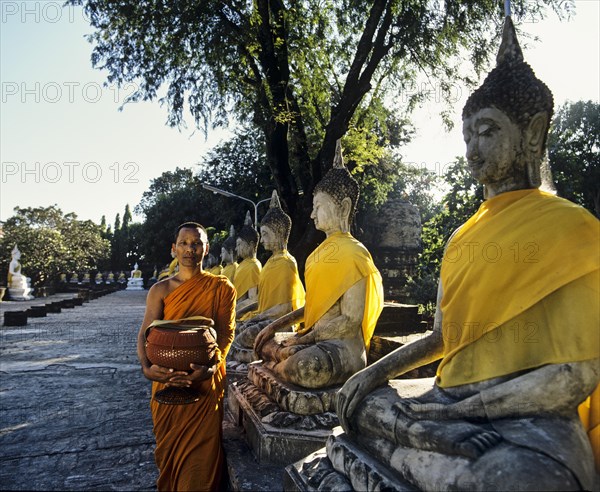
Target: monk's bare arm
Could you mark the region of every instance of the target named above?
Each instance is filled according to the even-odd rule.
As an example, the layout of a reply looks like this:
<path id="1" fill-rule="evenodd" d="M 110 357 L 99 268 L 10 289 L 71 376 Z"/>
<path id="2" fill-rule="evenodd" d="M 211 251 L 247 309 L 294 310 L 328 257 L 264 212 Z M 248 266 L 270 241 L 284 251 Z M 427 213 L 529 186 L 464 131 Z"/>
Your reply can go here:
<path id="1" fill-rule="evenodd" d="M 163 318 L 164 298 L 168 294 L 169 281 L 168 279 L 152 286 L 148 293 L 146 304 L 146 309 L 143 322 L 138 333 L 137 346 L 137 350 L 138 358 L 142 366 L 142 372 L 147 379 L 167 384 L 180 385 L 177 383 L 173 383 L 170 379 L 179 377 L 186 374 L 185 372 L 177 372 L 172 369 L 151 364 L 147 357 L 145 349 L 145 332 L 149 325 L 155 320 Z"/>

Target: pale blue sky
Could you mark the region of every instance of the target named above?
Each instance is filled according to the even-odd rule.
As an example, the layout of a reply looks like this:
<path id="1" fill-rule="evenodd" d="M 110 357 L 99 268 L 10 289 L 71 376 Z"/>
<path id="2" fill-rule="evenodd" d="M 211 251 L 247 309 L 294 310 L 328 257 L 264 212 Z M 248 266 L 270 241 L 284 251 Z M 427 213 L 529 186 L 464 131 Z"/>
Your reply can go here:
<path id="1" fill-rule="evenodd" d="M 14 206 L 46 206 L 56 203 L 65 212 L 76 212 L 80 218 L 98 222 L 103 214 L 112 222 L 116 213 L 122 212 L 127 202 L 133 209 L 153 178 L 178 166 L 189 167 L 200 161 L 205 152 L 227 135 L 223 132 L 210 133 L 207 142 L 202 133 L 191 129 L 180 131 L 165 126 L 166 110 L 156 102 L 128 104 L 121 113 L 117 110 L 132 89 L 103 88 L 105 74 L 90 67 L 91 46 L 82 36 L 92 31 L 79 8 L 62 8 L 62 1 L 4 1 L 0 2 L 0 73 L 2 88 L 0 134 L 2 173 L 0 177 L 0 221 L 10 217 Z M 525 54 L 527 61 L 552 90 L 558 105 L 567 100 L 591 99 L 599 101 L 599 0 L 577 0 L 577 16 L 569 22 L 558 23 L 553 14 L 540 23 L 521 23 L 518 27 L 526 32 L 540 37 L 540 43 L 530 42 Z M 420 136 L 403 151 L 406 161 L 440 171 L 463 151 L 459 114 L 468 94 L 466 90 L 457 90 L 455 128 L 450 134 L 443 129 L 434 98 L 413 116 Z"/>

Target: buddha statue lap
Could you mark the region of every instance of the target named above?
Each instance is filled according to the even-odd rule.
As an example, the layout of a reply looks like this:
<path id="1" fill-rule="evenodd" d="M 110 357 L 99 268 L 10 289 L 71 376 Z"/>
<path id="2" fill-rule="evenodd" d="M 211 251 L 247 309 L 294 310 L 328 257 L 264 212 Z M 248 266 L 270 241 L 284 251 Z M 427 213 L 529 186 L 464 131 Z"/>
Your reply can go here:
<path id="1" fill-rule="evenodd" d="M 244 320 L 239 322 L 236 328 L 236 335 L 228 356 L 231 368 L 239 371 L 245 369 L 244 365 L 256 359 L 253 348 L 256 336 L 262 329 L 273 321 L 303 306 L 305 297 L 304 288 L 300 280 L 296 261 L 287 250 L 287 243 L 292 226 L 291 218 L 282 210 L 276 190 L 272 196 L 269 210 L 261 221 L 260 230 L 261 241 L 265 249 L 272 252 L 272 256 L 267 261 L 260 272 L 258 287 L 258 302 L 246 305 L 247 312 L 239 311 L 238 315 Z"/>
<path id="2" fill-rule="evenodd" d="M 237 293 L 236 317 L 238 317 L 238 313 L 258 300 L 258 286 L 260 274 L 262 267 L 261 262 L 256 258 L 259 236 L 252 223 L 249 210 L 246 216 L 244 225 L 240 230 L 236 240 L 236 250 L 237 254 L 242 260 L 236 269 L 233 283 Z"/>
<path id="3" fill-rule="evenodd" d="M 425 490 L 592 490 L 599 487 L 590 440 L 576 410 L 599 384 L 599 229 L 597 219 L 580 207 L 538 189 L 541 185 L 540 168 L 553 107 L 552 95 L 523 59 L 511 19 L 507 16 L 496 67 L 468 100 L 463 111 L 463 130 L 467 147 L 467 162 L 474 177 L 484 185 L 486 200 L 477 213 L 452 235 L 444 252 L 433 333 L 395 351 L 348 379 L 337 396 L 337 413 L 346 434 L 328 442 L 328 456 L 333 468 L 357 489 L 372 490 L 371 486 L 349 471 L 351 463 L 343 463 L 351 447 L 365 451 L 402 483 Z M 442 358 L 436 378 L 418 380 L 394 379 L 415 368 Z M 477 246 L 492 245 L 497 255 L 482 255 Z"/>

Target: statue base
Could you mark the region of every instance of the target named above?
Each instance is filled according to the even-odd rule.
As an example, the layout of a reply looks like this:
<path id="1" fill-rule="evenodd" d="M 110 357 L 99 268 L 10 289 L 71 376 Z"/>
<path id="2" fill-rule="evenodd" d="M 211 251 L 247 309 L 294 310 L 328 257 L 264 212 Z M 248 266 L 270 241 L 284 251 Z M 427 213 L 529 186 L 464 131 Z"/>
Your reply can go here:
<path id="1" fill-rule="evenodd" d="M 347 438 L 340 426 L 336 427 L 327 441 L 326 447 L 318 450 L 299 461 L 286 467 L 284 477 L 283 489 L 287 492 L 304 492 L 320 490 L 349 490 L 372 491 L 384 490 L 405 491 L 419 490 L 403 479 L 395 475 L 391 471 L 354 444 Z"/>
<path id="2" fill-rule="evenodd" d="M 143 278 L 130 278 L 127 283 L 126 291 L 127 290 L 133 290 L 137 291 L 144 290 L 143 282 Z"/>
<path id="3" fill-rule="evenodd" d="M 30 288 L 16 288 L 8 287 L 8 300 L 15 301 L 25 301 L 30 300 L 34 298 L 33 293 L 34 289 Z"/>
<path id="4" fill-rule="evenodd" d="M 261 464 L 276 464 L 287 465 L 296 461 L 322 447 L 331 433 L 330 429 L 337 425 L 335 414 L 331 415 L 320 416 L 325 424 L 329 423 L 329 428 L 319 429 L 311 418 L 316 416 L 301 416 L 285 412 L 281 412 L 278 406 L 249 382 L 241 383 L 237 382 L 229 386 L 227 396 L 227 405 L 232 416 L 237 425 L 244 428 L 247 442 L 257 460 Z M 312 429 L 293 429 L 294 424 L 302 423 L 303 418 Z"/>

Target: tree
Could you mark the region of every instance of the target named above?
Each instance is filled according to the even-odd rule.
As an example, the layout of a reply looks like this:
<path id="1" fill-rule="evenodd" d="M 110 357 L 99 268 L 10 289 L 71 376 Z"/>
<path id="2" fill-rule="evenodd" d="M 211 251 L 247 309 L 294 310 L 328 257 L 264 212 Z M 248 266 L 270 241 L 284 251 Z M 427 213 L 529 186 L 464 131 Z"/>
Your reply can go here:
<path id="1" fill-rule="evenodd" d="M 483 187 L 471 175 L 465 159 L 460 157 L 450 166 L 443 177 L 449 189 L 441 201 L 441 210 L 423 225 L 422 238 L 423 250 L 419 257 L 419 261 L 416 275 L 408 281 L 408 288 L 411 293 L 412 301 L 424 305 L 435 303 L 437 286 L 440 272 L 442 258 L 445 246 L 453 232 L 476 212 L 483 200 Z"/>
<path id="2" fill-rule="evenodd" d="M 568 199 L 586 208 L 600 218 L 600 105 L 591 101 L 579 101 L 574 103 L 568 102 L 557 110 L 548 138 L 548 149 L 550 165 L 558 195 Z"/>
<path id="3" fill-rule="evenodd" d="M 58 278 L 60 273 L 89 271 L 97 269 L 99 263 L 109 256 L 109 242 L 101 237 L 101 227 L 90 221 L 80 221 L 74 213 L 63 214 L 57 206 L 32 208 L 14 208 L 15 214 L 7 220 L 3 226 L 4 235 L 0 240 L 0 267 L 3 272 L 7 272 L 12 250 L 17 243 L 22 255 L 21 262 L 24 273 L 31 278 L 34 286 L 43 285 Z"/>
<path id="4" fill-rule="evenodd" d="M 160 0 L 70 0 L 71 4 L 83 5 L 95 31 L 89 38 L 94 43 L 92 65 L 108 71 L 108 82 L 118 84 L 135 83 L 138 88 L 130 100 L 154 100 L 165 85 L 169 125 L 184 125 L 183 110 L 187 103 L 196 125 L 207 131 L 208 125 L 226 125 L 231 118 L 251 123 L 263 133 L 266 161 L 284 206 L 293 218 L 292 245 L 296 244 L 296 255 L 300 260 L 314 246 L 315 232 L 309 217 L 314 186 L 332 165 L 336 142 L 343 136 L 349 164 L 359 171 L 379 164 L 380 160 L 362 161 L 363 156 L 381 156 L 380 148 L 393 144 L 395 127 L 392 116 L 412 109 L 424 92 L 412 90 L 421 76 L 429 77 L 443 95 L 448 95 L 456 81 L 472 82 L 471 74 L 460 68 L 462 59 L 468 56 L 477 71 L 484 67 L 502 17 L 500 2 L 464 0 L 448 2 L 385 0 L 360 1 L 354 0 L 302 0 L 287 3 L 282 0 L 257 0 L 249 3 L 238 0 L 181 0 L 173 3 Z M 513 16 L 530 20 L 540 18 L 547 3 L 558 12 L 569 11 L 570 2 L 514 0 Z"/>

